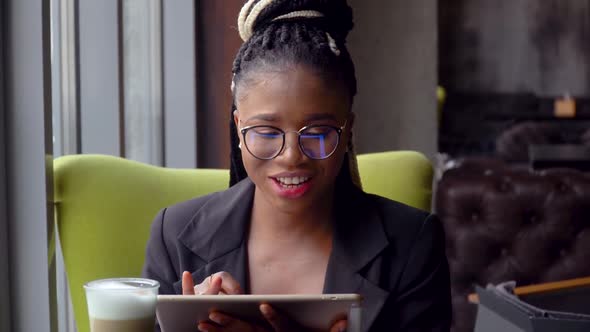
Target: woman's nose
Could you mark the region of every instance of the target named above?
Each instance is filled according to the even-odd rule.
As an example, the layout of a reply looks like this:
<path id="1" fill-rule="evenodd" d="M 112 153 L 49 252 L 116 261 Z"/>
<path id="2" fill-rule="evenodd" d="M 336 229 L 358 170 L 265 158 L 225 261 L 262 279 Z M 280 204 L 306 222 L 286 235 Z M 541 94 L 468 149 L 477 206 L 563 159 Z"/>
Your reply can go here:
<path id="1" fill-rule="evenodd" d="M 299 137 L 297 132 L 287 132 L 285 135 L 285 144 L 284 148 L 282 152 L 278 157 L 287 161 L 292 162 L 298 162 L 304 158 L 304 156 L 299 145 Z"/>

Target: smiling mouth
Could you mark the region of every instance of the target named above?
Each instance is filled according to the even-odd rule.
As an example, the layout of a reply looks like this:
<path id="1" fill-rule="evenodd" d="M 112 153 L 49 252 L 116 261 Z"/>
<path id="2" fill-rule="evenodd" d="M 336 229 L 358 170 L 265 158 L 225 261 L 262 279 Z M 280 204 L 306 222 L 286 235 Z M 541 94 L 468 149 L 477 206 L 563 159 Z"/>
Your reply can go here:
<path id="1" fill-rule="evenodd" d="M 296 188 L 304 184 L 310 180 L 312 178 L 308 177 L 281 177 L 277 178 L 273 178 L 278 184 L 284 188 L 289 189 Z"/>

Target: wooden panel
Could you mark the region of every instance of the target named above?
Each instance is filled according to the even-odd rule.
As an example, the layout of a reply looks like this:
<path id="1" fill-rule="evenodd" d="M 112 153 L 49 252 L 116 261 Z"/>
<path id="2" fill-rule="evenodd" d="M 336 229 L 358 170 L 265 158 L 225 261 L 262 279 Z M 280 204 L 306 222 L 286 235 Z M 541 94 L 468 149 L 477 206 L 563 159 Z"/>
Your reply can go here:
<path id="1" fill-rule="evenodd" d="M 197 103 L 197 140 L 198 144 L 197 153 L 198 167 L 217 167 L 229 168 L 229 135 L 228 122 L 230 118 L 231 96 L 230 88 L 232 63 L 241 43 L 237 29 L 237 17 L 240 9 L 244 2 L 240 0 L 203 0 L 198 2 L 197 15 Z"/>
<path id="2" fill-rule="evenodd" d="M 451 90 L 487 92 L 531 92 L 541 95 L 560 95 L 566 92 L 576 95 L 588 95 L 590 88 L 590 6 L 590 0 L 565 1 L 561 0 L 441 0 L 439 7 L 439 75 L 441 84 Z"/>

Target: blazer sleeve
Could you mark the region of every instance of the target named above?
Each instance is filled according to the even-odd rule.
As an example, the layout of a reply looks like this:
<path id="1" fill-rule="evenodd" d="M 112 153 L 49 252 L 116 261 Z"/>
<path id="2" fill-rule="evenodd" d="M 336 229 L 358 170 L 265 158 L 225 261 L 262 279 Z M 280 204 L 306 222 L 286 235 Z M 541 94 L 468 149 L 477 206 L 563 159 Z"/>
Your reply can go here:
<path id="1" fill-rule="evenodd" d="M 175 294 L 173 284 L 178 278 L 171 261 L 169 253 L 165 244 L 163 228 L 164 221 L 167 209 L 162 209 L 157 215 L 152 223 L 150 231 L 150 236 L 147 245 L 145 260 L 142 272 L 142 277 L 156 280 L 160 283 L 159 294 Z M 156 321 L 154 332 L 160 332 L 161 330 L 158 322 Z"/>
<path id="2" fill-rule="evenodd" d="M 159 294 L 173 294 L 175 293 L 173 285 L 179 278 L 172 264 L 164 239 L 163 225 L 167 209 L 163 209 L 156 216 L 151 226 L 150 235 L 147 245 L 145 260 L 142 272 L 143 277 L 156 280 L 160 283 Z"/>
<path id="3" fill-rule="evenodd" d="M 446 332 L 450 330 L 450 324 L 452 315 L 449 268 L 445 253 L 445 240 L 443 228 L 439 219 L 434 215 L 429 215 L 424 221 L 415 241 L 404 270 L 401 276 L 398 295 L 396 301 L 398 311 L 399 331 L 413 332 L 426 331 Z"/>

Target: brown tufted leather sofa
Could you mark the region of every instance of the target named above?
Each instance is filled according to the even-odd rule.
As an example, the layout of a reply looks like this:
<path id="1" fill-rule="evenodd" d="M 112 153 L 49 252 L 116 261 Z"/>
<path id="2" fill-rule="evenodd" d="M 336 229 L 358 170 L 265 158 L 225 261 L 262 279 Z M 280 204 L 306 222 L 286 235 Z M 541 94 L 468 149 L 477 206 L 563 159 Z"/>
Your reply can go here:
<path id="1" fill-rule="evenodd" d="M 495 155 L 505 160 L 520 162 L 527 162 L 529 159 L 529 146 L 534 145 L 561 144 L 569 144 L 590 146 L 590 133 L 589 122 L 580 123 L 572 122 L 559 123 L 549 122 L 540 122 L 536 123 L 531 121 L 519 123 L 503 131 L 495 140 Z"/>
<path id="2" fill-rule="evenodd" d="M 467 302 L 467 295 L 474 291 L 474 284 L 482 285 L 510 280 L 514 280 L 520 285 L 559 280 L 590 275 L 590 175 L 575 170 L 553 169 L 540 172 L 529 171 L 526 167 L 510 166 L 496 159 L 470 159 L 459 163 L 444 172 L 437 185 L 434 209 L 444 223 L 447 239 L 447 254 L 450 266 L 453 302 L 453 332 L 473 331 L 476 306 Z"/>

